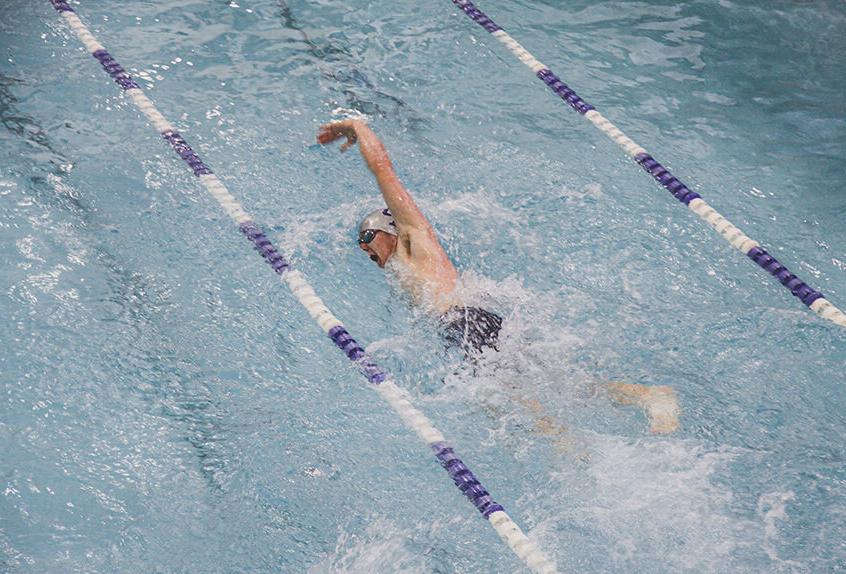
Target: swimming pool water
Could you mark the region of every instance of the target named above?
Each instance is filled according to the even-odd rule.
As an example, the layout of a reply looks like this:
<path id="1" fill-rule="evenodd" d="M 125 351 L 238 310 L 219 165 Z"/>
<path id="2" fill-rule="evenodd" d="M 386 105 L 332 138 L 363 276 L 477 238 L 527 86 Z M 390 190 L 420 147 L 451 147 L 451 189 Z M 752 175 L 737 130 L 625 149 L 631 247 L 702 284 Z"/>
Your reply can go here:
<path id="1" fill-rule="evenodd" d="M 826 572 L 846 568 L 845 333 L 814 315 L 665 192 L 450 3 L 237 0 L 233 2 L 100 0 L 73 7 L 274 239 L 356 337 L 396 376 L 503 505 L 565 572 Z M 58 19 L 49 3 L 11 0 L 0 6 L 3 51 L 0 60 L 0 252 L 3 262 L 0 333 L 0 572 L 512 572 L 521 567 L 411 433 L 388 411 L 249 247 L 194 179 Z M 846 16 L 842 2 L 552 2 L 520 0 L 479 5 L 593 105 L 737 225 L 840 307 L 846 304 L 845 90 Z M 473 369 L 442 349 L 435 324 L 416 311 L 354 244 L 357 220 L 380 201 L 359 155 L 313 145 L 318 124 L 351 112 L 364 113 L 382 136 L 402 177 L 436 227 L 474 299 L 506 317 L 502 350 Z M 640 411 L 612 407 L 593 388 L 600 379 L 674 385 L 683 410 L 681 430 L 669 437 L 650 437 Z M 538 401 L 571 431 L 568 452 L 533 430 L 532 415 L 509 397 L 515 392 Z"/>

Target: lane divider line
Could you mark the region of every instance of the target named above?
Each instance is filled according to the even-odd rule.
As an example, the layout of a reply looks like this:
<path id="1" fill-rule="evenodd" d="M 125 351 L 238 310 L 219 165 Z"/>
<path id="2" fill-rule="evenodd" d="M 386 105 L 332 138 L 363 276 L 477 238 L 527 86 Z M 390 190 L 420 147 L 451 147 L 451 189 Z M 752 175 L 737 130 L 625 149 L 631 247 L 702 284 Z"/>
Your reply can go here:
<path id="1" fill-rule="evenodd" d="M 822 293 L 809 286 L 707 203 L 699 194 L 691 190 L 681 181 L 592 106 L 580 97 L 545 65 L 539 61 L 481 10 L 471 0 L 451 0 L 457 7 L 504 45 L 558 96 L 616 143 L 656 181 L 677 199 L 686 205 L 734 247 L 742 252 L 759 266 L 773 276 L 804 304 L 822 317 L 842 327 L 846 327 L 846 314 L 826 299 Z"/>
<path id="2" fill-rule="evenodd" d="M 360 369 L 379 394 L 411 429 L 429 446 L 438 461 L 459 489 L 488 521 L 508 547 L 535 573 L 550 574 L 557 572 L 555 564 L 537 547 L 494 499 L 426 416 L 412 404 L 408 393 L 396 385 L 391 375 L 375 364 L 318 296 L 300 271 L 292 269 L 265 234 L 219 179 L 184 139 L 155 107 L 139 86 L 94 37 L 66 0 L 50 0 L 53 6 L 60 14 L 89 52 L 130 98 L 172 148 L 188 165 L 204 187 L 234 221 L 264 259 L 283 280 L 294 296 L 329 337 Z"/>

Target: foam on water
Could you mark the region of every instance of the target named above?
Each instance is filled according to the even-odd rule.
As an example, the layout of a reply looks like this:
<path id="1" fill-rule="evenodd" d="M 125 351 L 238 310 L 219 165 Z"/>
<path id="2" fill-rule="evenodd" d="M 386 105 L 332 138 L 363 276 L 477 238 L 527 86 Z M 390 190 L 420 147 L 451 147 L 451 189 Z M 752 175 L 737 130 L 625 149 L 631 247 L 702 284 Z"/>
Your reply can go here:
<path id="1" fill-rule="evenodd" d="M 310 574 L 377 572 L 415 573 L 427 570 L 427 561 L 417 547 L 414 538 L 433 533 L 434 530 L 440 530 L 435 523 L 424 528 L 420 525 L 413 529 L 403 528 L 388 519 L 376 519 L 369 522 L 362 532 L 358 524 L 348 530 L 341 528 L 334 550 L 322 561 L 309 569 Z"/>
<path id="2" fill-rule="evenodd" d="M 796 561 L 781 559 L 778 553 L 777 546 L 781 536 L 778 523 L 788 518 L 787 505 L 795 499 L 795 493 L 791 491 L 785 492 L 773 492 L 762 494 L 757 506 L 757 511 L 763 523 L 764 531 L 763 547 L 768 556 L 779 569 L 804 569 L 804 565 Z"/>

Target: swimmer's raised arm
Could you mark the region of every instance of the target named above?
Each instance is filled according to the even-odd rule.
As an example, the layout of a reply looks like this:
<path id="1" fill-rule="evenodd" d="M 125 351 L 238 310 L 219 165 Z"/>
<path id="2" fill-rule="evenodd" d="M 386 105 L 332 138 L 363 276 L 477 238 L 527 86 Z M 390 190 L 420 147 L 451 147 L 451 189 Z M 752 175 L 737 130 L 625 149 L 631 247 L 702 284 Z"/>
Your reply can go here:
<path id="1" fill-rule="evenodd" d="M 326 124 L 320 127 L 317 139 L 319 143 L 326 144 L 346 136 L 347 141 L 341 145 L 341 151 L 345 151 L 357 142 L 361 153 L 370 171 L 374 174 L 385 201 L 401 231 L 404 226 L 408 232 L 412 229 L 431 230 L 431 226 L 395 173 L 390 159 L 381 141 L 365 122 L 355 119 L 349 119 Z"/>

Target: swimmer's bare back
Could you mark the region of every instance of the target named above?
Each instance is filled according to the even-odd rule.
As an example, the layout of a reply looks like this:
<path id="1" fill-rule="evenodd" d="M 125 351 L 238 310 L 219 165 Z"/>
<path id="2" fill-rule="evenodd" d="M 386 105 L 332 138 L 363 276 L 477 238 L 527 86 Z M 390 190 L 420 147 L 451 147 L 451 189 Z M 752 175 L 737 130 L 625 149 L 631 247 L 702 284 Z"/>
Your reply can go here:
<path id="1" fill-rule="evenodd" d="M 401 279 L 405 288 L 409 290 L 414 298 L 431 304 L 435 312 L 442 313 L 456 304 L 455 291 L 458 274 L 438 240 L 432 227 L 396 174 L 391 161 L 381 141 L 365 122 L 355 119 L 346 119 L 321 126 L 317 139 L 319 143 L 326 144 L 342 138 L 348 140 L 341 145 L 342 152 L 357 143 L 366 164 L 375 177 L 385 202 L 396 222 L 398 239 L 394 256 L 405 269 Z"/>

